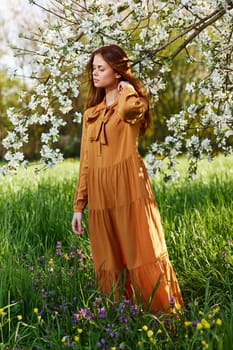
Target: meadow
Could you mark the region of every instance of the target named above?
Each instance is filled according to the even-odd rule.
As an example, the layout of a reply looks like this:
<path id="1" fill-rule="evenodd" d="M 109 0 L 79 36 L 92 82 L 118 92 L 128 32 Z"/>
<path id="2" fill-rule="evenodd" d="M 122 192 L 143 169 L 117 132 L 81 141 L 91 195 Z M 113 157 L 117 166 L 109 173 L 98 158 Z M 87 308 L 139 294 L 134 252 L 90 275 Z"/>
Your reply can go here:
<path id="1" fill-rule="evenodd" d="M 114 301 L 111 295 L 103 296 L 97 290 L 94 279 L 88 235 L 87 212 L 85 212 L 85 234 L 76 236 L 71 231 L 72 203 L 76 184 L 78 161 L 68 160 L 53 169 L 36 171 L 36 165 L 31 166 L 28 170 L 20 170 L 16 176 L 0 177 L 0 349 L 16 350 L 73 349 L 115 349 L 197 350 L 201 349 L 232 350 L 233 340 L 233 157 L 226 158 L 220 156 L 212 163 L 203 160 L 199 166 L 198 179 L 190 180 L 183 175 L 175 183 L 164 183 L 161 178 L 152 179 L 153 188 L 161 213 L 170 258 L 178 278 L 185 302 L 185 310 L 176 307 L 176 313 L 161 313 L 157 317 L 144 310 L 138 302 L 123 299 Z M 182 172 L 186 162 L 181 161 L 180 166 Z M 171 302 L 171 309 L 175 307 Z"/>

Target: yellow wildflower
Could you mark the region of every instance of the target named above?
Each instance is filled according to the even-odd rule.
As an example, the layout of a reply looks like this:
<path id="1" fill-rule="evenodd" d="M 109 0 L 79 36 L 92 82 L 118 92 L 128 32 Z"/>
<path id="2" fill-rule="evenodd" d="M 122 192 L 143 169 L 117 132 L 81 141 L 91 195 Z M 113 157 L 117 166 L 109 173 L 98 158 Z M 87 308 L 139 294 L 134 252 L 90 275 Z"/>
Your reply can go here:
<path id="1" fill-rule="evenodd" d="M 214 316 L 212 314 L 208 314 L 208 319 L 210 319 Z"/>
<path id="2" fill-rule="evenodd" d="M 153 335 L 154 334 L 152 330 L 148 330 L 147 334 L 148 338 L 151 338 Z"/>
<path id="3" fill-rule="evenodd" d="M 221 326 L 222 325 L 222 321 L 219 317 L 217 320 L 216 318 L 216 325 Z"/>
<path id="4" fill-rule="evenodd" d="M 48 262 L 49 265 L 52 265 L 54 261 L 53 262 L 53 258 L 50 258 Z"/>
<path id="5" fill-rule="evenodd" d="M 66 341 L 66 337 L 64 336 L 61 340 L 62 343 L 65 343 Z"/>
<path id="6" fill-rule="evenodd" d="M 74 340 L 77 344 L 79 342 L 80 338 L 79 336 L 74 336 Z"/>
<path id="7" fill-rule="evenodd" d="M 157 334 L 163 333 L 162 332 L 162 330 L 160 329 L 158 329 Z"/>
<path id="8" fill-rule="evenodd" d="M 38 314 L 38 308 L 34 308 L 33 311 L 35 314 Z"/>
<path id="9" fill-rule="evenodd" d="M 54 315 L 58 315 L 58 311 L 56 311 L 55 310 Z"/>
<path id="10" fill-rule="evenodd" d="M 80 335 L 83 331 L 83 329 L 79 328 L 78 327 L 77 331 Z"/>
<path id="11" fill-rule="evenodd" d="M 201 323 L 197 323 L 196 329 L 197 328 L 199 330 L 200 330 L 204 327 L 203 326 Z"/>
<path id="12" fill-rule="evenodd" d="M 0 315 L 3 315 L 4 313 L 4 309 L 2 308 L 0 308 Z"/>
<path id="13" fill-rule="evenodd" d="M 204 349 L 208 349 L 208 343 L 204 340 L 201 341 L 201 342 L 204 348 Z"/>
<path id="14" fill-rule="evenodd" d="M 177 311 L 180 311 L 181 309 L 181 305 L 180 304 L 176 304 L 175 307 Z"/>
<path id="15" fill-rule="evenodd" d="M 203 311 L 199 310 L 198 314 L 199 312 L 199 315 L 203 315 Z"/>
<path id="16" fill-rule="evenodd" d="M 17 315 L 17 318 L 19 321 L 22 320 L 22 315 Z"/>
<path id="17" fill-rule="evenodd" d="M 188 327 L 192 325 L 192 322 L 190 321 L 185 321 L 184 324 L 187 328 Z"/>
<path id="18" fill-rule="evenodd" d="M 111 350 L 116 350 L 116 347 L 111 347 Z"/>
<path id="19" fill-rule="evenodd" d="M 218 305 L 217 307 L 213 309 L 213 311 L 215 314 L 220 312 L 220 307 Z"/>
<path id="20" fill-rule="evenodd" d="M 210 329 L 210 323 L 206 320 L 203 318 L 201 321 L 202 324 L 204 328 L 209 329 Z"/>
<path id="21" fill-rule="evenodd" d="M 40 321 L 42 317 L 43 316 L 39 315 L 37 317 L 38 321 Z"/>
<path id="22" fill-rule="evenodd" d="M 145 325 L 141 328 L 145 331 L 149 330 L 148 329 L 148 326 L 146 325 Z"/>
<path id="23" fill-rule="evenodd" d="M 67 253 L 66 252 L 63 256 L 65 260 L 69 260 L 69 257 Z"/>

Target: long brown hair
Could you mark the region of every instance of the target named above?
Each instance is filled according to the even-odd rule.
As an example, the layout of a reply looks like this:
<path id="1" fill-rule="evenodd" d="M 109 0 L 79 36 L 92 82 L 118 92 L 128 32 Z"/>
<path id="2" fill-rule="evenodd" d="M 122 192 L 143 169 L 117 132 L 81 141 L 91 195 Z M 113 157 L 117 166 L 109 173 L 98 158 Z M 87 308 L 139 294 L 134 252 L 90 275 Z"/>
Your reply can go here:
<path id="1" fill-rule="evenodd" d="M 87 70 L 89 78 L 90 83 L 90 87 L 87 100 L 87 108 L 94 106 L 101 102 L 105 96 L 105 88 L 98 88 L 94 86 L 93 81 L 92 75 L 94 55 L 101 54 L 104 60 L 110 65 L 113 70 L 121 76 L 120 80 L 127 81 L 133 85 L 139 96 L 144 97 L 148 102 L 148 107 L 149 105 L 149 101 L 147 96 L 145 92 L 145 89 L 141 81 L 134 76 L 131 71 L 131 67 L 130 62 L 126 54 L 122 48 L 117 45 L 109 45 L 103 46 L 93 52 L 87 65 Z M 141 128 L 141 134 L 144 134 L 150 123 L 150 118 L 149 107 L 148 108 L 145 114 L 145 118 Z"/>

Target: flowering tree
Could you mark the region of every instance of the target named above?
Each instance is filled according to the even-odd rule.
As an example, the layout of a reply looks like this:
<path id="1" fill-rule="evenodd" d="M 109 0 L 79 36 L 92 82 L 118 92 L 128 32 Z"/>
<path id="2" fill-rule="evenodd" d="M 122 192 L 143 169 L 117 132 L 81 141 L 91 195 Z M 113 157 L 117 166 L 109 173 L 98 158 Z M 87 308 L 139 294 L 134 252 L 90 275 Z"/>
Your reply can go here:
<path id="1" fill-rule="evenodd" d="M 169 134 L 162 143 L 155 142 L 151 146 L 150 151 L 146 158 L 150 175 L 162 170 L 163 159 L 168 159 L 166 173 L 168 178 L 175 178 L 178 174 L 176 170 L 177 156 L 185 152 L 189 162 L 189 171 L 191 175 L 195 174 L 198 160 L 206 156 L 211 160 L 218 150 L 227 155 L 232 152 L 231 139 L 233 132 L 233 64 L 232 60 L 233 48 L 233 0 L 186 0 L 174 1 L 134 0 L 110 1 L 98 0 L 92 1 L 54 0 L 45 8 L 35 1 L 30 0 L 36 6 L 43 7 L 54 19 L 51 25 L 44 30 L 39 29 L 37 33 L 31 33 L 26 37 L 37 44 L 39 49 L 32 53 L 37 67 L 31 76 L 39 81 L 30 100 L 20 112 L 9 108 L 8 116 L 14 128 L 2 142 L 7 151 L 5 157 L 8 163 L 1 168 L 2 173 L 13 171 L 25 160 L 21 149 L 24 142 L 28 142 L 28 128 L 34 124 L 41 125 L 46 124 L 50 126 L 49 131 L 41 134 L 41 160 L 50 167 L 62 160 L 62 153 L 53 146 L 59 140 L 59 130 L 64 123 L 64 115 L 72 112 L 74 121 L 81 122 L 81 114 L 74 109 L 74 102 L 80 93 L 81 84 L 85 84 L 84 68 L 93 50 L 103 45 L 113 43 L 121 45 L 129 56 L 135 73 L 145 82 L 154 104 L 158 101 L 160 91 L 166 87 L 166 76 L 172 69 L 173 63 L 182 52 L 188 63 L 199 66 L 199 74 L 186 84 L 187 94 L 198 94 L 198 101 L 189 105 L 184 105 L 182 109 L 166 121 Z"/>

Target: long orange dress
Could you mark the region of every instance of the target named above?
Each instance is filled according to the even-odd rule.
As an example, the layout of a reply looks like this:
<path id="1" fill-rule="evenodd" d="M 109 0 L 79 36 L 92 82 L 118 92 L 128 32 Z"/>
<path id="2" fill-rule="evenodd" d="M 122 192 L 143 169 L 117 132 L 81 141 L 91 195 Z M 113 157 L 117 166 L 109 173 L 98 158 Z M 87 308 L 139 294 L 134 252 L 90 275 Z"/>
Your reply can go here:
<path id="1" fill-rule="evenodd" d="M 138 96 L 134 89 L 129 86 L 124 86 L 117 102 L 107 108 L 105 99 L 99 104 L 86 110 L 84 116 L 80 160 L 79 178 L 74 201 L 74 212 L 82 212 L 88 203 L 88 217 L 89 233 L 95 272 L 100 290 L 107 293 L 120 286 L 127 272 L 126 289 L 132 287 L 136 295 L 140 295 L 146 307 L 150 304 L 150 311 L 155 314 L 168 308 L 171 297 L 177 304 L 184 305 L 177 280 L 169 259 L 159 212 L 144 164 L 138 152 L 137 146 L 141 122 L 144 117 L 144 113 L 147 108 L 147 103 L 144 98 Z"/>

